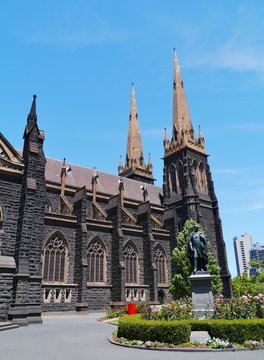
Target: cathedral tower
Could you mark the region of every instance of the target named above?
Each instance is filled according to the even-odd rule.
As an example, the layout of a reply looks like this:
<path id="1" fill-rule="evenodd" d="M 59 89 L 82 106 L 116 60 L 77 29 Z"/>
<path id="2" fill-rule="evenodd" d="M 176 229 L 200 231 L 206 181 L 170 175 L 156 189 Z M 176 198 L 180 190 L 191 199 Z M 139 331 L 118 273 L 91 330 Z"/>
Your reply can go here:
<path id="1" fill-rule="evenodd" d="M 118 168 L 118 172 L 119 176 L 125 177 L 152 184 L 154 183 L 152 172 L 152 164 L 149 156 L 148 164 L 145 163 L 144 158 L 142 144 L 140 129 L 139 124 L 137 107 L 134 86 L 132 82 L 132 87 L 131 102 L 129 120 L 129 125 L 126 158 L 125 164 L 123 167 L 121 157 L 120 158 L 120 162 Z"/>
<path id="2" fill-rule="evenodd" d="M 172 135 L 171 142 L 168 138 L 166 128 L 164 136 L 164 161 L 163 184 L 163 203 L 168 206 L 176 208 L 176 214 L 180 231 L 186 219 L 193 219 L 201 224 L 210 243 L 214 254 L 221 268 L 221 275 L 224 286 L 224 293 L 227 297 L 231 295 L 230 274 L 228 269 L 225 245 L 223 238 L 221 220 L 219 214 L 218 202 L 215 193 L 212 178 L 205 148 L 205 140 L 199 127 L 198 139 L 195 135 L 190 115 L 176 52 L 174 49 L 173 102 L 173 114 Z"/>

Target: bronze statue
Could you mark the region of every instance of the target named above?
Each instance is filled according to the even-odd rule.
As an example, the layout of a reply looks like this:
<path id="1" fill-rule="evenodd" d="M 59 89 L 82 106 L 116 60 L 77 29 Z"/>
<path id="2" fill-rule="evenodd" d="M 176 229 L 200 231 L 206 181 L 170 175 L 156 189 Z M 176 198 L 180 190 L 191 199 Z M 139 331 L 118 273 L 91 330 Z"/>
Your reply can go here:
<path id="1" fill-rule="evenodd" d="M 187 249 L 188 253 L 188 257 L 191 263 L 192 267 L 193 274 L 194 274 L 198 271 L 207 271 L 208 250 L 207 246 L 207 242 L 205 237 L 203 233 L 199 232 L 199 227 L 197 224 L 194 226 L 194 230 L 191 234 L 189 238 Z"/>

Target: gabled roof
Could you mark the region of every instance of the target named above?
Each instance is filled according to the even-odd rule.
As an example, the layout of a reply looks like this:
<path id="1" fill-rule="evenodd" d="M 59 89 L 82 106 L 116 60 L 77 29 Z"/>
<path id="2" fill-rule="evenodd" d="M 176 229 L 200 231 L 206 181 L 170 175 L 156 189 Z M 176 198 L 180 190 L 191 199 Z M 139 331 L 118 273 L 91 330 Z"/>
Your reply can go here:
<path id="1" fill-rule="evenodd" d="M 71 171 L 67 172 L 66 181 L 66 186 L 77 188 L 85 186 L 88 190 L 92 189 L 91 183 L 94 170 L 76 165 L 70 164 Z M 97 179 L 97 183 L 96 188 L 98 193 L 104 194 L 112 196 L 118 194 L 118 184 L 119 176 L 113 175 L 96 170 L 99 176 Z M 124 188 L 124 197 L 130 200 L 134 200 L 139 202 L 143 202 L 143 195 L 140 186 L 144 183 L 142 182 L 126 178 L 123 178 Z M 63 162 L 61 161 L 50 158 L 46 158 L 47 162 L 45 175 L 46 181 L 59 184 L 61 183 L 61 170 Z M 159 193 L 162 193 L 162 188 L 154 185 L 144 184 L 147 186 L 150 203 L 154 205 L 161 205 L 160 200 Z"/>
<path id="2" fill-rule="evenodd" d="M 2 171 L 10 171 L 16 173 L 21 173 L 22 175 L 23 167 L 24 167 L 23 160 L 21 156 L 13 147 L 4 136 L 0 131 L 0 167 Z"/>

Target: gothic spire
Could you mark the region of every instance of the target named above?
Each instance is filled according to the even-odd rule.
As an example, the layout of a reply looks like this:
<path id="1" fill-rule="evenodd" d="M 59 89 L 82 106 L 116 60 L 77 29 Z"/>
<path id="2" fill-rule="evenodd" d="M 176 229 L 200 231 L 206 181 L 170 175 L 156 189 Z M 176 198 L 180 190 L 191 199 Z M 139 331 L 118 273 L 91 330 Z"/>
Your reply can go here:
<path id="1" fill-rule="evenodd" d="M 119 161 L 118 171 L 119 175 L 151 183 L 153 183 L 152 168 L 153 167 L 149 168 L 146 164 L 144 160 L 143 150 L 140 129 L 138 117 L 138 113 L 135 94 L 134 83 L 132 83 L 131 101 L 130 105 L 129 124 L 127 143 L 126 160 L 124 166 Z"/>
<path id="2" fill-rule="evenodd" d="M 138 118 L 138 114 L 135 94 L 134 83 L 132 83 L 131 103 L 130 108 L 129 123 L 129 127 L 127 145 L 127 162 L 125 166 L 130 167 L 133 162 L 135 166 L 140 167 L 144 167 L 144 162 L 142 144 L 141 136 Z"/>
<path id="3" fill-rule="evenodd" d="M 184 88 L 183 81 L 181 75 L 179 64 L 176 52 L 174 48 L 174 66 L 173 89 L 173 130 L 172 132 L 174 140 L 176 140 L 181 137 L 182 131 L 187 131 L 191 134 L 193 134 L 193 129 L 189 111 L 188 105 Z"/>
<path id="4" fill-rule="evenodd" d="M 175 48 L 174 50 L 174 64 L 173 87 L 173 115 L 172 134 L 172 138 L 170 143 L 167 139 L 167 135 L 165 132 L 164 143 L 164 148 L 165 156 L 173 153 L 185 147 L 189 147 L 194 149 L 200 152 L 205 153 L 204 142 L 200 141 L 195 138 L 193 127 L 191 119 L 188 105 L 184 87 L 177 56 Z"/>

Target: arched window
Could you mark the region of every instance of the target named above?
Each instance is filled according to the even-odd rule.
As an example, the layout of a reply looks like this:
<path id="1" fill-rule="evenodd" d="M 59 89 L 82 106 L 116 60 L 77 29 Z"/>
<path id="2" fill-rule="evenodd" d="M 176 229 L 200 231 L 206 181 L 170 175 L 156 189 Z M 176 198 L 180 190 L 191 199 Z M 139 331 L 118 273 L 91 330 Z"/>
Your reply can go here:
<path id="1" fill-rule="evenodd" d="M 87 251 L 88 273 L 88 282 L 91 283 L 105 283 L 106 273 L 106 253 L 105 248 L 102 242 L 99 238 L 94 238 L 89 244 Z"/>
<path id="2" fill-rule="evenodd" d="M 207 193 L 208 190 L 207 185 L 207 180 L 205 168 L 203 163 L 202 160 L 199 164 L 200 181 L 200 191 L 203 193 Z"/>
<path id="3" fill-rule="evenodd" d="M 176 175 L 176 169 L 174 165 L 172 163 L 169 169 L 169 177 L 170 189 L 173 194 L 173 192 L 175 193 L 177 192 Z"/>
<path id="4" fill-rule="evenodd" d="M 137 251 L 133 244 L 129 243 L 129 244 L 125 246 L 123 254 L 124 254 L 125 266 L 125 271 L 126 277 L 125 275 L 126 280 L 126 284 L 138 284 L 138 274 L 139 270 L 138 255 Z"/>
<path id="5" fill-rule="evenodd" d="M 181 161 L 179 160 L 177 160 L 176 167 L 176 192 L 180 193 L 181 191 L 182 193 L 183 183 L 183 165 Z"/>
<path id="6" fill-rule="evenodd" d="M 160 247 L 162 246 L 157 246 L 154 251 L 155 261 L 157 269 L 158 284 L 167 284 L 167 265 L 166 256 L 164 250 Z"/>
<path id="7" fill-rule="evenodd" d="M 195 178 L 196 188 L 199 193 L 200 191 L 200 173 L 197 159 L 194 159 L 192 163 L 193 171 L 194 172 L 192 172 Z"/>
<path id="8" fill-rule="evenodd" d="M 43 281 L 52 282 L 66 282 L 67 280 L 68 253 L 68 249 L 65 241 L 61 234 L 56 233 L 48 240 L 45 246 L 44 250 L 43 273 Z"/>

